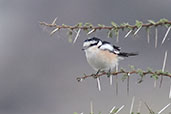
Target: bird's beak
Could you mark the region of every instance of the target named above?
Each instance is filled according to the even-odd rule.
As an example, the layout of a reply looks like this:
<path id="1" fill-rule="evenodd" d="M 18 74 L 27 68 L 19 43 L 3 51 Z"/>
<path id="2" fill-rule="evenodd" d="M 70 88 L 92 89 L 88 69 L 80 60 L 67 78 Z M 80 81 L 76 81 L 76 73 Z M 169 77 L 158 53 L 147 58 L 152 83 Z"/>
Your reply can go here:
<path id="1" fill-rule="evenodd" d="M 84 48 L 80 49 L 83 51 L 86 49 Z"/>

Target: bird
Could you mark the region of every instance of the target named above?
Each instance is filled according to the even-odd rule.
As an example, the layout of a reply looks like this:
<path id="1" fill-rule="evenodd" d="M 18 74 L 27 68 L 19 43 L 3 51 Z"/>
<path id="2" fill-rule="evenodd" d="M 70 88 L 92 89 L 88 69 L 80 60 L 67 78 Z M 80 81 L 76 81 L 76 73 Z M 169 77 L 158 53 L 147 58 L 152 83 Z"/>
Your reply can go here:
<path id="1" fill-rule="evenodd" d="M 81 50 L 84 50 L 87 61 L 92 68 L 98 73 L 99 71 L 108 72 L 114 72 L 119 61 L 124 59 L 125 57 L 134 56 L 138 55 L 138 53 L 133 53 L 121 52 L 121 48 L 117 46 L 113 45 L 109 42 L 105 41 L 102 41 L 100 38 L 94 37 L 87 39 L 83 42 L 83 49 Z"/>

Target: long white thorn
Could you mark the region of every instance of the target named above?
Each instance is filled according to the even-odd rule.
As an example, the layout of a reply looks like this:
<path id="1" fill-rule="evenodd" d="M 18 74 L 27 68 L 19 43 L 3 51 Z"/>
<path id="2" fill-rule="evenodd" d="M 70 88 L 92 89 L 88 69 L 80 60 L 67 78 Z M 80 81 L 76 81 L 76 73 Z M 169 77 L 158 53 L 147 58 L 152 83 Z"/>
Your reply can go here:
<path id="1" fill-rule="evenodd" d="M 113 76 L 111 74 L 109 78 L 110 82 L 110 85 L 112 85 L 113 81 L 112 83 L 113 79 Z"/>
<path id="2" fill-rule="evenodd" d="M 164 72 L 166 64 L 167 56 L 167 51 L 166 49 L 165 54 L 163 64 L 162 71 Z"/>
<path id="3" fill-rule="evenodd" d="M 58 18 L 57 16 L 52 23 L 52 25 L 55 25 Z"/>
<path id="4" fill-rule="evenodd" d="M 116 41 L 118 44 L 119 41 L 119 29 L 116 37 Z"/>
<path id="5" fill-rule="evenodd" d="M 161 45 L 165 42 L 166 39 L 171 28 L 171 25 L 167 30 L 163 39 Z"/>
<path id="6" fill-rule="evenodd" d="M 116 71 L 117 73 L 119 69 L 119 66 L 120 65 L 116 64 L 116 69 L 115 67 Z"/>
<path id="7" fill-rule="evenodd" d="M 130 114 L 132 114 L 133 110 L 134 103 L 135 97 L 135 96 L 133 96 L 131 106 L 130 110 Z"/>
<path id="8" fill-rule="evenodd" d="M 113 114 L 112 113 L 115 108 L 115 106 L 110 110 L 109 114 Z"/>
<path id="9" fill-rule="evenodd" d="M 142 102 L 143 101 L 139 101 L 138 110 L 137 112 L 140 113 Z"/>
<path id="10" fill-rule="evenodd" d="M 150 30 L 147 30 L 147 42 L 150 43 Z"/>
<path id="11" fill-rule="evenodd" d="M 50 34 L 51 37 L 55 32 L 59 30 L 59 28 L 55 28 Z"/>
<path id="12" fill-rule="evenodd" d="M 128 73 L 127 82 L 127 95 L 129 95 L 129 85 L 130 77 L 130 73 Z"/>
<path id="13" fill-rule="evenodd" d="M 143 26 L 140 27 L 135 31 L 134 36 L 139 32 L 142 27 Z"/>
<path id="14" fill-rule="evenodd" d="M 169 99 L 171 99 L 171 84 L 170 86 L 170 90 L 169 95 Z"/>
<path id="15" fill-rule="evenodd" d="M 116 95 L 118 95 L 118 75 L 116 75 Z M 116 64 L 116 72 L 118 72 L 119 68 L 118 64 Z"/>
<path id="16" fill-rule="evenodd" d="M 97 82 L 98 90 L 101 91 L 100 79 L 101 78 L 97 77 Z"/>
<path id="17" fill-rule="evenodd" d="M 77 35 L 77 31 L 76 30 L 72 30 L 76 33 Z"/>
<path id="18" fill-rule="evenodd" d="M 171 103 L 170 103 L 167 105 L 162 109 L 157 113 L 160 114 L 165 110 L 165 109 L 169 107 Z"/>
<path id="19" fill-rule="evenodd" d="M 166 64 L 167 56 L 167 49 L 165 52 L 163 64 L 162 68 L 162 72 L 164 72 Z M 161 87 L 163 79 L 163 76 L 161 76 L 160 84 L 160 88 Z"/>
<path id="20" fill-rule="evenodd" d="M 133 30 L 130 30 L 125 36 L 124 38 L 127 38 L 128 36 Z"/>
<path id="21" fill-rule="evenodd" d="M 156 88 L 157 84 L 157 80 L 154 80 L 154 88 Z"/>
<path id="22" fill-rule="evenodd" d="M 74 44 L 78 38 L 81 31 L 81 29 L 79 29 L 73 42 Z"/>
<path id="23" fill-rule="evenodd" d="M 150 114 L 153 114 L 153 112 L 151 108 L 145 103 L 144 103 L 148 110 L 149 110 Z"/>
<path id="24" fill-rule="evenodd" d="M 91 100 L 90 105 L 90 114 L 93 114 L 93 102 Z"/>
<path id="25" fill-rule="evenodd" d="M 155 31 L 155 48 L 157 48 L 158 40 L 158 30 L 156 26 Z"/>
<path id="26" fill-rule="evenodd" d="M 95 29 L 93 29 L 86 34 L 89 35 L 94 32 L 95 32 Z"/>
<path id="27" fill-rule="evenodd" d="M 115 114 L 117 114 L 123 109 L 125 105 L 122 105 Z"/>

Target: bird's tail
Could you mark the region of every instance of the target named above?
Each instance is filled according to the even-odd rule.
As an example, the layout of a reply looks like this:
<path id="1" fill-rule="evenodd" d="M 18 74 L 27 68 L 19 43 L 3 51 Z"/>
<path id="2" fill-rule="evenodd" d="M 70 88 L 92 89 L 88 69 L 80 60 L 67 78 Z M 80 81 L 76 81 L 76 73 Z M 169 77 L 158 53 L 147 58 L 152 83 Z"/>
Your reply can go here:
<path id="1" fill-rule="evenodd" d="M 121 52 L 117 55 L 123 57 L 135 56 L 139 54 L 137 52 L 133 53 L 129 53 Z"/>

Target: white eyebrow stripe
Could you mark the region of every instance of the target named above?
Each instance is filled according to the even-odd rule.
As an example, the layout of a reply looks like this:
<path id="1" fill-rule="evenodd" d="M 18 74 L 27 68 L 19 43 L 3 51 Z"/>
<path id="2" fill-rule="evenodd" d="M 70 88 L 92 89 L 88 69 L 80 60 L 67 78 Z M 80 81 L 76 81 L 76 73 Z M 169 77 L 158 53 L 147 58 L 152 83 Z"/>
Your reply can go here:
<path id="1" fill-rule="evenodd" d="M 98 42 L 96 41 L 86 41 L 88 42 L 84 42 L 83 47 L 90 46 L 92 44 L 94 44 Z"/>

